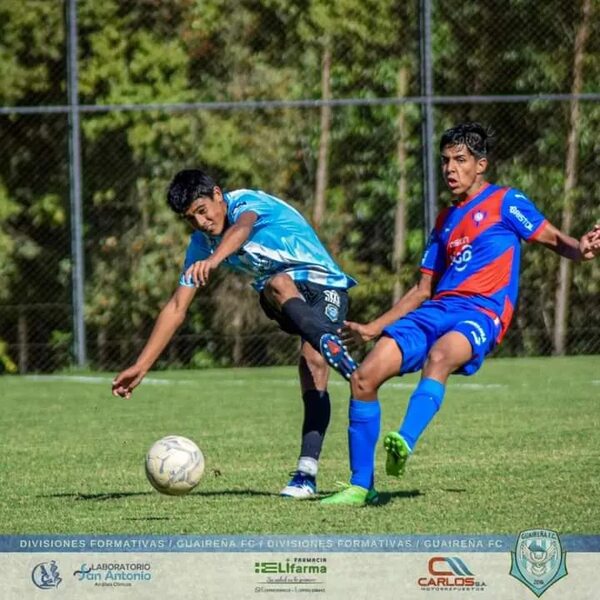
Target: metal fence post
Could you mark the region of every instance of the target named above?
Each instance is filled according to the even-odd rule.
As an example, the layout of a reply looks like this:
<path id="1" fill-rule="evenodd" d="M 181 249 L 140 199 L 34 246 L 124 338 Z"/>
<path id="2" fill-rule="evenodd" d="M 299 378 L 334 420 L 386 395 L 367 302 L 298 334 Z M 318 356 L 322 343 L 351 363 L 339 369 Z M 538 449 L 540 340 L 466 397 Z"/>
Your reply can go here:
<path id="1" fill-rule="evenodd" d="M 431 30 L 431 0 L 420 0 L 420 32 L 421 95 L 425 99 L 421 106 L 422 114 L 422 149 L 424 206 L 424 219 L 425 237 L 427 238 L 435 222 L 437 201 L 437 191 L 434 152 L 434 143 L 433 83 L 432 47 Z"/>
<path id="2" fill-rule="evenodd" d="M 84 314 L 84 263 L 83 240 L 82 205 L 81 191 L 82 187 L 81 163 L 80 123 L 78 92 L 78 74 L 77 51 L 78 47 L 77 16 L 77 0 L 67 0 L 67 23 L 68 27 L 67 40 L 68 51 L 67 56 L 68 80 L 67 79 L 69 106 L 68 120 L 69 126 L 69 166 L 72 274 L 73 330 L 73 351 L 78 366 L 83 366 L 87 363 L 86 336 Z"/>

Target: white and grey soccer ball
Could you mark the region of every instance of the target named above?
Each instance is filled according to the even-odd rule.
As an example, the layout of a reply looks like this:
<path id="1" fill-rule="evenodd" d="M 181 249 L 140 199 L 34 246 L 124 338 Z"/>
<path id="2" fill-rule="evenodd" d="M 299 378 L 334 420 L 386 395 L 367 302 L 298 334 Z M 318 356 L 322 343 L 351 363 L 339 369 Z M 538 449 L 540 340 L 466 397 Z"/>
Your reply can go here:
<path id="1" fill-rule="evenodd" d="M 148 480 L 156 490 L 164 494 L 173 495 L 182 495 L 187 493 L 198 484 L 204 472 L 205 463 L 203 454 L 195 442 L 185 437 L 176 435 L 169 435 L 155 442 L 147 452 L 145 463 L 145 469 Z"/>

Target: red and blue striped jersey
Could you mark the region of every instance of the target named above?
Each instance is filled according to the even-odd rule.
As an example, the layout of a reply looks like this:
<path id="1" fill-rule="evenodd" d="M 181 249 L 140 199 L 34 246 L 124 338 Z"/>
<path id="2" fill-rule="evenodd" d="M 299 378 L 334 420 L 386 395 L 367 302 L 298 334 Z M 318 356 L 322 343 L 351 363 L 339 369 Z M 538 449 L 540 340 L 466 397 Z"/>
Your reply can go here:
<path id="1" fill-rule="evenodd" d="M 499 340 L 503 337 L 511 320 L 518 296 L 520 263 L 520 240 L 533 241 L 547 225 L 546 219 L 523 193 L 513 188 L 487 184 L 478 193 L 457 204 L 444 209 L 439 215 L 426 247 L 421 264 L 421 272 L 432 275 L 437 281 L 434 299 L 450 296 L 456 296 L 469 299 L 475 307 L 500 320 L 502 328 Z"/>

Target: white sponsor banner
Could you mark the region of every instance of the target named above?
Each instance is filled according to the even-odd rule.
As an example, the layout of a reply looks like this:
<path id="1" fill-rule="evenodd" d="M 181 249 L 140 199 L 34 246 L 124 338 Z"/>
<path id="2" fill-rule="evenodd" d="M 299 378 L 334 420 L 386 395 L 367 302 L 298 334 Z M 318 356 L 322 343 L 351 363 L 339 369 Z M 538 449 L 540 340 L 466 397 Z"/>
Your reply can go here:
<path id="1" fill-rule="evenodd" d="M 316 599 L 423 600 L 429 598 L 463 599 L 473 597 L 491 600 L 533 600 L 541 596 L 546 600 L 595 600 L 599 597 L 594 576 L 600 568 L 600 547 L 596 536 L 591 544 L 578 537 L 569 544 L 562 544 L 556 533 L 545 530 L 529 530 L 507 542 L 506 537 L 443 538 L 378 536 L 263 536 L 175 536 L 147 537 L 39 536 L 13 537 L 4 546 L 0 535 L 0 598 L 4 600 L 37 598 L 85 600 L 89 598 L 166 599 L 277 599 L 301 596 Z M 109 551 L 112 542 L 127 541 L 138 547 L 143 541 L 167 543 L 164 551 L 141 550 L 122 552 Z M 277 551 L 269 550 L 275 545 L 285 548 Z M 99 546 L 104 550 L 94 552 L 89 548 Z"/>

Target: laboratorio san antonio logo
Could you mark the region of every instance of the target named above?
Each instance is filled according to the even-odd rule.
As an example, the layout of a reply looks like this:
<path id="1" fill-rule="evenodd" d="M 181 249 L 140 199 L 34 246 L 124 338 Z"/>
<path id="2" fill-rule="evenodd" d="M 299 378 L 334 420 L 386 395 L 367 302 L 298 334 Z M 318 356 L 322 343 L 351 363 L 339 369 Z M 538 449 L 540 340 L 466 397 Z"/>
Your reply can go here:
<path id="1" fill-rule="evenodd" d="M 566 563 L 566 553 L 562 549 L 561 543 L 557 532 L 551 530 L 535 529 L 521 532 L 516 542 L 515 551 L 511 553 L 511 566 L 510 575 L 516 578 L 529 588 L 538 598 L 551 586 L 567 574 Z"/>
<path id="2" fill-rule="evenodd" d="M 141 582 L 148 582 L 152 580 L 152 567 L 150 563 L 142 562 L 102 562 L 96 563 L 91 562 L 87 563 L 82 563 L 78 569 L 73 573 L 74 578 L 79 582 L 92 583 L 96 586 L 125 587 L 134 585 Z"/>

